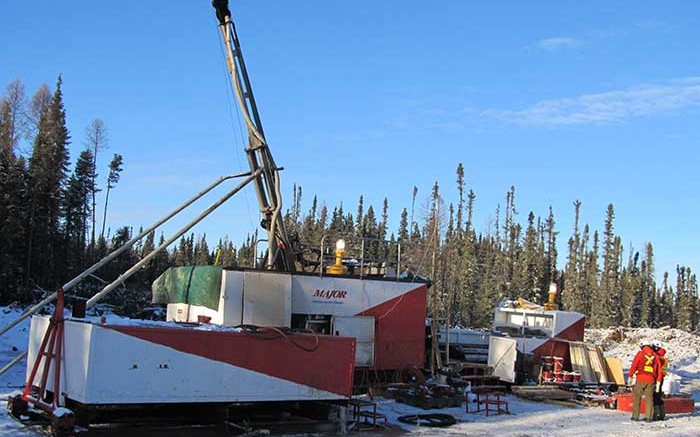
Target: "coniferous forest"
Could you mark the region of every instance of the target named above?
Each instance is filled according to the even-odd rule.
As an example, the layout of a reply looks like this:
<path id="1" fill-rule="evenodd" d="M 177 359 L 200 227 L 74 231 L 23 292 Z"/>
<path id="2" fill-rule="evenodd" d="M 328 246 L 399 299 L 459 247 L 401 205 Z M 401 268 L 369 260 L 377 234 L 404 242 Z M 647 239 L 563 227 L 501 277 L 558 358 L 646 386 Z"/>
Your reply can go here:
<path id="1" fill-rule="evenodd" d="M 501 300 L 521 297 L 536 304 L 546 302 L 551 282 L 557 283 L 559 308 L 586 313 L 589 327 L 627 326 L 632 327 L 672 326 L 691 332 L 700 332 L 700 304 L 696 275 L 688 267 L 678 266 L 674 272 L 664 272 L 658 284 L 652 243 L 640 249 L 623 248 L 623 238 L 615 232 L 615 205 L 609 204 L 605 222 L 593 226 L 579 221 L 581 202 L 574 201 L 575 223 L 557 224 L 552 207 L 542 215 L 530 211 L 523 220 L 517 209 L 515 186 L 506 191 L 503 206 L 496 209 L 494 226 L 487 233 L 473 228 L 476 193 L 466 188 L 463 166 L 457 163 L 454 178 L 458 194 L 457 199 L 443 199 L 437 181 L 427 196 L 418 197 L 418 187 L 413 188 L 412 204 L 402 208 L 398 229 L 388 229 L 390 200 L 385 198 L 379 213 L 359 196 L 357 207 L 347 212 L 342 204 L 330 207 L 313 195 L 309 210 L 302 211 L 302 188 L 295 186 L 285 216 L 288 231 L 304 242 L 318 242 L 326 234 L 349 235 L 383 242 L 385 252 L 400 242 L 403 264 L 416 274 L 430 277 L 429 316 L 450 320 L 456 326 L 489 327 L 495 305 Z M 107 124 L 95 117 L 78 141 L 85 146 L 77 157 L 69 157 L 69 145 L 75 140 L 67 128 L 60 76 L 53 90 L 44 84 L 30 98 L 20 80 L 8 84 L 0 98 L 0 305 L 32 303 L 63 284 L 132 238 L 133 228 L 108 229 L 109 198 L 117 193 L 121 172 L 125 163 L 119 153 L 107 154 L 109 139 Z M 106 299 L 117 311 L 131 316 L 150 301 L 150 283 L 168 267 L 194 264 L 253 265 L 257 236 L 253 234 L 237 245 L 225 239 L 209 247 L 206 237 L 191 234 L 160 254 Z M 70 292 L 88 297 L 116 278 L 165 240 L 152 233 Z"/>

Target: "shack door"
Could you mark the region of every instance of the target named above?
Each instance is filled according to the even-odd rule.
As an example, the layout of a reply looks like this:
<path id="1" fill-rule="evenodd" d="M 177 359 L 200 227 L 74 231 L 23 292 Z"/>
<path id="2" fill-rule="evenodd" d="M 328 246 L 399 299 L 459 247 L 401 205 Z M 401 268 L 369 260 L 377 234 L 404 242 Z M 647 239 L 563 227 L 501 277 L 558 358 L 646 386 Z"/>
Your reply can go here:
<path id="1" fill-rule="evenodd" d="M 374 317 L 362 316 L 333 316 L 333 332 L 337 335 L 356 338 L 356 353 L 355 366 L 368 367 L 374 365 L 374 357 L 375 335 L 374 331 L 375 325 L 375 321 Z"/>
<path id="2" fill-rule="evenodd" d="M 494 376 L 498 376 L 500 380 L 513 383 L 516 381 L 516 374 L 515 367 L 517 355 L 517 351 L 516 347 L 517 343 L 515 339 L 491 335 L 489 343 L 488 365 L 492 367 Z"/>

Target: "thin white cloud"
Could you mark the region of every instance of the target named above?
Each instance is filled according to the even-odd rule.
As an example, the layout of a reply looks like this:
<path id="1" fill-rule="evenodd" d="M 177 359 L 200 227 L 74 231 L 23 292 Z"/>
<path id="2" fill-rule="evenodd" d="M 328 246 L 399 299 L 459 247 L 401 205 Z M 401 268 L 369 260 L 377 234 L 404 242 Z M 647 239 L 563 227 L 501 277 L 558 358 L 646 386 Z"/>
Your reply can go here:
<path id="1" fill-rule="evenodd" d="M 569 37 L 558 37 L 556 38 L 548 38 L 540 40 L 537 44 L 539 48 L 549 51 L 556 51 L 558 50 L 574 48 L 580 45 L 581 42 L 577 39 Z"/>
<path id="2" fill-rule="evenodd" d="M 673 111 L 700 106 L 700 77 L 689 77 L 653 85 L 644 85 L 632 88 L 601 93 L 583 95 L 579 97 L 545 100 L 524 109 L 516 110 L 488 109 L 479 111 L 479 115 L 515 124 L 538 126 L 557 126 L 587 124 L 605 124 L 618 123 L 632 118 Z M 474 113 L 474 109 L 470 108 L 467 112 Z"/>

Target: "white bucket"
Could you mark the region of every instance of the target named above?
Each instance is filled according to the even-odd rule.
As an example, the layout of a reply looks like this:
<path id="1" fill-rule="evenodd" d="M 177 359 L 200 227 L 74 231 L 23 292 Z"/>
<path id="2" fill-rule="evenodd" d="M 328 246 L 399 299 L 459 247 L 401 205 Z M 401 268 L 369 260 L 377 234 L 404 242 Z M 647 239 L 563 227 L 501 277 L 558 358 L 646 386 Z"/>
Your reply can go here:
<path id="1" fill-rule="evenodd" d="M 664 379 L 662 386 L 662 390 L 666 395 L 670 395 L 680 393 L 681 377 L 674 374 L 668 374 Z"/>

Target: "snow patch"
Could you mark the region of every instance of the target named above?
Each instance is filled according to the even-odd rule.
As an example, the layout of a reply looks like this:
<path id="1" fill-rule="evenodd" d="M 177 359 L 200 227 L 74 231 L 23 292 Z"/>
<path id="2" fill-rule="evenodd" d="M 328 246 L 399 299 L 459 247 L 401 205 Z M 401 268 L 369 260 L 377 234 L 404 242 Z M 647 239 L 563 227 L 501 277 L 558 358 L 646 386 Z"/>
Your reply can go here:
<path id="1" fill-rule="evenodd" d="M 73 412 L 69 409 L 61 407 L 59 407 L 54 410 L 52 414 L 56 417 L 59 418 L 69 415 L 73 415 Z"/>

